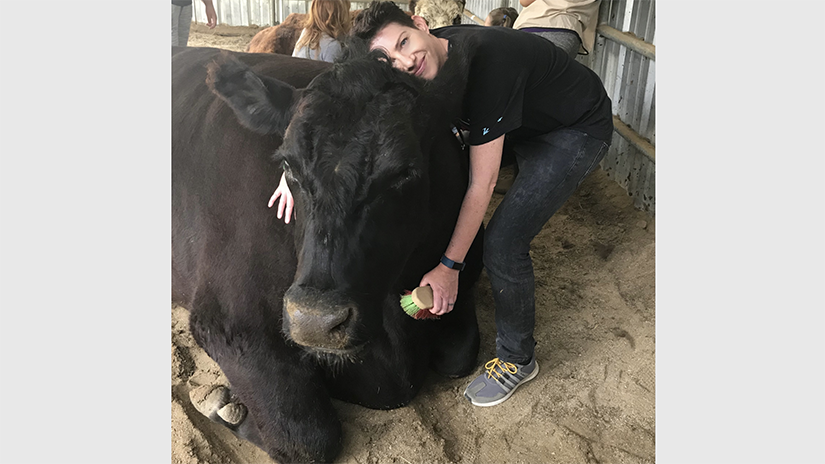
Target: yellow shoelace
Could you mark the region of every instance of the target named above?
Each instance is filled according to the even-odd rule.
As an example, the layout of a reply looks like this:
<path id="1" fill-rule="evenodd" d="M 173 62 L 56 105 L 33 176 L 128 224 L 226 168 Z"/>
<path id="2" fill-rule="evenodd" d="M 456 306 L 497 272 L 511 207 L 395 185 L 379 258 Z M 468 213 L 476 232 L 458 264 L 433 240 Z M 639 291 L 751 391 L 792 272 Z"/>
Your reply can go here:
<path id="1" fill-rule="evenodd" d="M 496 378 L 496 380 L 501 377 L 503 372 L 506 371 L 512 374 L 517 373 L 517 367 L 513 364 L 506 362 L 502 362 L 499 358 L 495 358 L 485 364 L 485 369 L 487 369 L 487 374 L 488 378 Z M 498 366 L 499 371 L 495 370 Z M 502 373 L 498 372 L 501 371 Z"/>

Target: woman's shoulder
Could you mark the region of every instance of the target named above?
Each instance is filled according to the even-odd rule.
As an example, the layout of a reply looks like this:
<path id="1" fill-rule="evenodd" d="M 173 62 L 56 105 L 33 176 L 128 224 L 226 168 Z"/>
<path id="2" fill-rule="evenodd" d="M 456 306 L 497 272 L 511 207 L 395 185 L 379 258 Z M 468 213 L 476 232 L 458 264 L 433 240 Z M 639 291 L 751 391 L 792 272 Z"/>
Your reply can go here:
<path id="1" fill-rule="evenodd" d="M 321 39 L 319 49 L 320 55 L 320 59 L 324 61 L 333 62 L 341 52 L 342 48 L 339 41 L 326 34 L 324 34 Z"/>
<path id="2" fill-rule="evenodd" d="M 321 44 L 326 44 L 337 41 L 336 40 L 336 39 L 324 32 L 321 32 L 321 36 L 320 40 Z"/>

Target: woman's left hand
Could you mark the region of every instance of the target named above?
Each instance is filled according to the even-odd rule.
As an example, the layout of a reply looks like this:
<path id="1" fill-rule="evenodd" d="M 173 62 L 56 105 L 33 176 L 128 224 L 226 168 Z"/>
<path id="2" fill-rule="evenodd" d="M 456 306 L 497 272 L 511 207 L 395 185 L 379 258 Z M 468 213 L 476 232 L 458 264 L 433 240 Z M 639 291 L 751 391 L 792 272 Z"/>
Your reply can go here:
<path id="1" fill-rule="evenodd" d="M 430 310 L 431 313 L 439 316 L 448 313 L 453 310 L 458 294 L 459 271 L 450 269 L 439 263 L 435 268 L 423 276 L 419 285 L 421 286 L 430 285 L 433 290 L 433 300 L 434 306 Z"/>
<path id="2" fill-rule="evenodd" d="M 280 197 L 280 200 L 277 211 L 277 216 L 280 220 L 283 217 L 285 223 L 288 225 L 293 214 L 294 200 L 293 196 L 287 184 L 284 173 L 281 177 L 279 185 L 271 197 L 268 203 L 268 207 L 271 208 Z"/>

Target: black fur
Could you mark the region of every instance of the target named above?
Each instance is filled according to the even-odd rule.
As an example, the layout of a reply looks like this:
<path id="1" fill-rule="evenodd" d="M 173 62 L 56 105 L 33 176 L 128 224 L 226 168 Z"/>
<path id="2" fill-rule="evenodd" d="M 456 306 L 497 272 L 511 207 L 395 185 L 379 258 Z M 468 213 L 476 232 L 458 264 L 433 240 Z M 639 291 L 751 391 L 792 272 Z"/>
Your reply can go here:
<path id="1" fill-rule="evenodd" d="M 207 83 L 214 93 L 223 99 L 234 111 L 239 121 L 246 127 L 260 134 L 274 134 L 283 135 L 289 121 L 288 117 L 291 112 L 281 110 L 291 108 L 294 101 L 301 97 L 299 93 L 290 85 L 269 77 L 256 75 L 249 68 L 225 54 L 225 55 L 208 66 Z"/>
<path id="2" fill-rule="evenodd" d="M 277 55 L 253 55 L 192 48 L 173 54 L 172 180 L 173 186 L 172 299 L 191 310 L 190 327 L 197 343 L 218 363 L 231 383 L 232 392 L 248 409 L 247 419 L 233 430 L 282 462 L 332 461 L 341 449 L 341 427 L 329 398 L 334 398 L 384 410 L 407 404 L 421 388 L 428 366 L 447 376 L 467 376 L 475 366 L 479 337 L 471 290 L 481 271 L 481 229 L 466 259 L 468 267 L 461 275 L 459 298 L 453 311 L 437 321 L 414 321 L 399 308 L 399 294 L 416 286 L 422 275 L 436 265 L 451 236 L 468 180 L 468 160 L 448 127 L 459 108 L 467 64 L 451 57 L 438 79 L 429 83 L 395 70 L 381 56 L 355 44 L 346 61 L 333 65 Z M 284 167 L 296 201 L 296 220 L 287 226 L 266 206 Z M 301 326 L 316 338 L 302 346 L 291 339 Z M 332 318 L 337 310 L 342 316 L 330 327 L 316 333 L 316 322 Z"/>

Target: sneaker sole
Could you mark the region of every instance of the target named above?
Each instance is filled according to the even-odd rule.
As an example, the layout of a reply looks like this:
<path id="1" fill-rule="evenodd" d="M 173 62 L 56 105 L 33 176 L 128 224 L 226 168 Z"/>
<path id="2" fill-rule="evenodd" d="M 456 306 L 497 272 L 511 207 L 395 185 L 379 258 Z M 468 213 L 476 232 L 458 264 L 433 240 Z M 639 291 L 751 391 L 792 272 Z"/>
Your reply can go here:
<path id="1" fill-rule="evenodd" d="M 521 386 L 527 382 L 535 378 L 539 371 L 539 366 L 536 362 L 536 367 L 531 374 L 526 377 L 519 383 L 506 395 L 502 398 L 498 400 L 492 402 L 482 403 L 478 403 L 473 400 L 465 394 L 464 396 L 470 401 L 473 405 L 481 407 L 488 407 L 495 406 L 502 403 L 511 397 L 516 390 Z"/>

